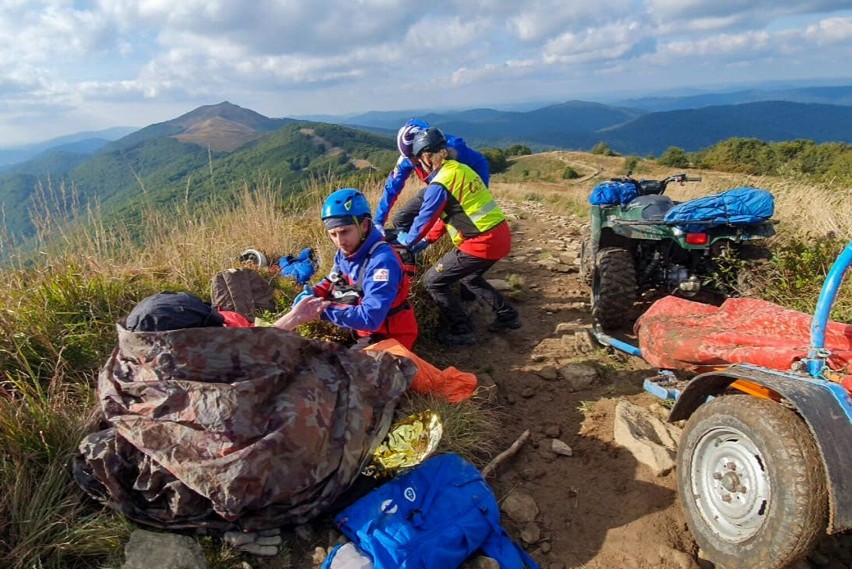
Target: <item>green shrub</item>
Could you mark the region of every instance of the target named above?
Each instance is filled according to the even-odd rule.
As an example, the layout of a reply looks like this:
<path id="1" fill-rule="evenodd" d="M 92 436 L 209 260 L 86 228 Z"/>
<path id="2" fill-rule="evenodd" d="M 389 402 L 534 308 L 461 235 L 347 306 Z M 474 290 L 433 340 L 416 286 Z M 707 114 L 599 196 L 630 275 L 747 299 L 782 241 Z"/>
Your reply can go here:
<path id="1" fill-rule="evenodd" d="M 509 165 L 506 153 L 502 150 L 498 148 L 486 148 L 481 150 L 483 154 L 486 158 L 489 164 L 489 171 L 491 175 L 502 173 L 507 170 Z"/>
<path id="2" fill-rule="evenodd" d="M 607 156 L 618 156 L 618 154 L 611 150 L 609 146 L 604 142 L 599 142 L 589 151 L 593 154 Z"/>
<path id="3" fill-rule="evenodd" d="M 531 150 L 527 145 L 516 144 L 509 147 L 504 151 L 507 156 L 520 156 L 533 154 Z"/>
<path id="4" fill-rule="evenodd" d="M 562 179 L 576 179 L 581 177 L 579 173 L 571 167 L 569 166 L 565 168 L 562 174 Z"/>
<path id="5" fill-rule="evenodd" d="M 683 149 L 676 147 L 669 147 L 660 157 L 657 161 L 660 165 L 678 168 L 687 168 L 690 164 L 689 158 Z"/>
<path id="6" fill-rule="evenodd" d="M 822 240 L 808 243 L 796 241 L 774 248 L 770 273 L 766 279 L 763 297 L 780 305 L 810 314 L 814 312 L 817 300 L 828 271 L 847 243 L 834 237 Z M 847 278 L 838 295 L 832 310 L 831 319 L 836 321 L 852 323 L 852 285 L 849 284 L 852 279 Z"/>

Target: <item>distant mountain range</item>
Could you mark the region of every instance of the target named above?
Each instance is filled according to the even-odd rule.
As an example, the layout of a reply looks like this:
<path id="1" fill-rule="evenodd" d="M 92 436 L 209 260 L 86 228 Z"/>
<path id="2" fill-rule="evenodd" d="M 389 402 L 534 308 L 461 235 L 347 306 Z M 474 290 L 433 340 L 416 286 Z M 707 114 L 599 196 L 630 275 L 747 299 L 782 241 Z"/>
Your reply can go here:
<path id="1" fill-rule="evenodd" d="M 130 215 L 143 194 L 150 203 L 165 204 L 179 199 L 197 201 L 215 196 L 227 199 L 243 185 L 262 178 L 296 192 L 305 180 L 330 173 L 343 177 L 377 170 L 381 175 L 390 170 L 396 157 L 394 138 L 397 129 L 413 113 L 373 112 L 341 119 L 339 124 L 282 118 L 270 118 L 228 102 L 200 107 L 175 119 L 138 129 L 124 128 L 76 135 L 16 150 L 34 153 L 30 159 L 5 166 L 0 173 L 0 195 L 7 233 L 27 237 L 35 232 L 30 216 L 36 186 L 71 186 L 81 205 L 98 202 L 104 211 Z M 852 135 L 852 86 L 778 91 L 776 100 L 715 104 L 722 100 L 740 101 L 759 96 L 754 91 L 664 99 L 638 99 L 621 106 L 582 101 L 570 101 L 523 112 L 480 109 L 417 115 L 451 134 L 464 137 L 475 148 L 525 144 L 536 150 L 557 148 L 587 150 L 602 141 L 621 154 L 658 156 L 672 145 L 693 152 L 733 137 L 748 137 L 771 141 L 807 139 L 817 142 L 849 142 Z M 0 160 L 13 161 L 9 150 L 0 152 Z M 671 108 L 686 104 L 696 105 L 688 109 Z M 789 101 L 787 97 L 819 102 Z"/>
<path id="2" fill-rule="evenodd" d="M 808 87 L 784 89 L 760 89 L 740 90 L 723 93 L 710 93 L 673 97 L 650 97 L 619 100 L 615 105 L 644 110 L 650 112 L 695 109 L 706 107 L 770 101 L 781 101 L 801 103 L 813 103 L 833 105 L 852 105 L 852 87 L 846 86 L 827 86 L 825 87 Z"/>
<path id="3" fill-rule="evenodd" d="M 775 91 L 756 90 L 678 97 L 625 100 L 622 105 L 608 105 L 584 101 L 571 101 L 524 112 L 514 112 L 479 109 L 448 113 L 429 113 L 416 116 L 477 146 L 502 146 L 518 143 L 528 144 L 534 150 L 561 148 L 583 150 L 603 141 L 618 153 L 658 156 L 672 145 L 688 151 L 698 151 L 730 137 L 752 137 L 767 141 L 807 139 L 817 142 L 848 142 L 852 137 L 852 86 L 803 88 Z M 340 123 L 390 135 L 413 114 L 394 112 L 373 112 L 341 119 Z"/>
<path id="4" fill-rule="evenodd" d="M 121 138 L 139 129 L 135 127 L 115 127 L 99 131 L 87 131 L 52 139 L 38 143 L 7 149 L 0 149 L 0 172 L 11 165 L 32 159 L 45 152 L 64 151 L 73 153 L 92 154 L 111 141 Z"/>

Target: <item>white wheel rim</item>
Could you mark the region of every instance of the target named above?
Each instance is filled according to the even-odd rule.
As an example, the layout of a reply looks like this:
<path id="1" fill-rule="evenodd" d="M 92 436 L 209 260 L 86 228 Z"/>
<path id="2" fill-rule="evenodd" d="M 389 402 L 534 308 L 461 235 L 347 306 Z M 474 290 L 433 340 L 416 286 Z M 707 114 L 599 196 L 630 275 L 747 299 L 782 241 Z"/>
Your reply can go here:
<path id="1" fill-rule="evenodd" d="M 698 442 L 693 452 L 690 475 L 693 497 L 697 507 L 706 524 L 721 538 L 727 542 L 738 543 L 749 539 L 757 533 L 766 519 L 770 505 L 772 491 L 765 461 L 752 441 L 739 430 L 729 427 L 719 427 L 706 432 Z"/>

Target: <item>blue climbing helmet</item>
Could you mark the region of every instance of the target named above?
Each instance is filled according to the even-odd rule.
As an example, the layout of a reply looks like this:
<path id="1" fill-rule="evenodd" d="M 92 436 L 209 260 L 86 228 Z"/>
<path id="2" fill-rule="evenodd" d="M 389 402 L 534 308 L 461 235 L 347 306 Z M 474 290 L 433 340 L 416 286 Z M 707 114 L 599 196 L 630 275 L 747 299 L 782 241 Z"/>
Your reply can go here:
<path id="1" fill-rule="evenodd" d="M 321 217 L 328 229 L 345 225 L 356 224 L 371 214 L 370 206 L 364 195 L 359 190 L 352 188 L 345 188 L 334 191 L 326 200 L 323 205 Z"/>
<path id="2" fill-rule="evenodd" d="M 425 121 L 419 119 L 411 118 L 399 129 L 397 137 L 397 145 L 399 150 L 402 155 L 408 158 L 412 158 L 412 144 L 415 136 L 422 131 L 429 128 L 429 124 Z"/>

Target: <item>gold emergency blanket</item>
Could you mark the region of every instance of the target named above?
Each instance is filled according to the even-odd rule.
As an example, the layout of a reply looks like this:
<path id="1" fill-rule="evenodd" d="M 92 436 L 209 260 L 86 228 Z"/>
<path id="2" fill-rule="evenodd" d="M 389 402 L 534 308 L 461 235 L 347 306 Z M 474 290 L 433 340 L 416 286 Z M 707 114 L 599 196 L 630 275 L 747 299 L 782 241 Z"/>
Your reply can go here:
<path id="1" fill-rule="evenodd" d="M 378 477 L 391 476 L 403 469 L 418 465 L 431 455 L 438 448 L 443 432 L 443 425 L 439 415 L 431 411 L 425 411 L 405 418 L 393 424 L 386 438 L 374 453 L 372 464 L 365 469 L 365 474 Z"/>

